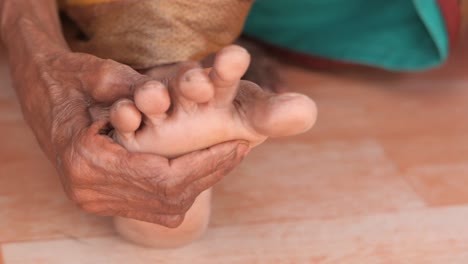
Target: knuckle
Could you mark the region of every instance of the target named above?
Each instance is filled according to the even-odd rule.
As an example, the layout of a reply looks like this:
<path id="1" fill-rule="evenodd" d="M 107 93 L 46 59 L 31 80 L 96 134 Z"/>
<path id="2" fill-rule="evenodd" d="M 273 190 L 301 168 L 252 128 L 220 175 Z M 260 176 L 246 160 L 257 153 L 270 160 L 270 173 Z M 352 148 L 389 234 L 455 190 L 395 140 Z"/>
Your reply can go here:
<path id="1" fill-rule="evenodd" d="M 166 194 L 167 185 L 166 180 L 165 178 L 158 178 L 155 180 L 153 180 L 152 185 L 153 185 L 153 189 L 155 193 L 159 193 L 163 194 L 163 195 L 165 199 L 167 195 Z"/>
<path id="2" fill-rule="evenodd" d="M 181 193 L 179 185 L 174 179 L 175 178 L 167 177 L 161 177 L 156 181 L 155 186 L 156 192 L 160 192 L 165 199 L 168 200 L 172 200 L 174 196 L 178 196 Z"/>
<path id="3" fill-rule="evenodd" d="M 111 60 L 103 60 L 100 64 L 95 74 L 96 78 L 97 78 L 94 86 L 91 90 L 91 96 L 96 99 L 96 98 L 100 98 L 104 97 L 108 93 L 109 89 L 112 85 L 112 84 L 116 82 L 117 76 L 115 73 L 115 69 L 118 64 Z"/>
<path id="4" fill-rule="evenodd" d="M 195 200 L 195 198 L 190 195 L 188 195 L 185 193 L 184 193 L 178 197 L 178 198 L 174 200 L 174 207 L 178 212 L 179 213 L 186 213 L 192 206 Z"/>
<path id="5" fill-rule="evenodd" d="M 224 155 L 217 155 L 215 159 L 214 158 L 210 164 L 210 172 L 224 171 L 228 171 L 231 166 L 236 157 L 236 151 L 234 150 Z"/>
<path id="6" fill-rule="evenodd" d="M 168 212 L 177 214 L 186 213 L 187 210 L 186 210 L 184 205 L 176 203 L 173 203 L 169 205 L 170 210 L 167 210 Z"/>
<path id="7" fill-rule="evenodd" d="M 166 182 L 165 188 L 167 196 L 170 197 L 179 196 L 181 193 L 181 188 L 180 183 L 174 180 L 170 180 Z"/>
<path id="8" fill-rule="evenodd" d="M 189 202 L 181 204 L 181 208 L 179 209 L 181 209 L 180 213 L 185 213 L 192 207 L 193 203 L 194 202 Z"/>
<path id="9" fill-rule="evenodd" d="M 172 216 L 168 216 L 162 219 L 161 224 L 169 228 L 176 228 L 180 226 L 184 220 L 185 215 L 170 215 Z"/>
<path id="10" fill-rule="evenodd" d="M 173 214 L 185 214 L 191 207 L 194 201 L 192 198 L 185 195 L 180 195 L 168 198 L 164 201 L 159 204 L 160 210 L 166 213 Z"/>

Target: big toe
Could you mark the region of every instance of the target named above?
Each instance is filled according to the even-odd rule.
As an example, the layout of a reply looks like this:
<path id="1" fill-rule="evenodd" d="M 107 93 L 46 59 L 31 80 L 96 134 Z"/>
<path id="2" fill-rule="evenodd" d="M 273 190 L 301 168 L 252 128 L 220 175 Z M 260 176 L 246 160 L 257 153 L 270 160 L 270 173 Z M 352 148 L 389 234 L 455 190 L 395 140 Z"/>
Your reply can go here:
<path id="1" fill-rule="evenodd" d="M 315 124 L 317 113 L 317 109 L 315 103 L 310 98 L 303 94 L 293 93 L 275 94 L 263 91 L 259 88 L 252 87 L 250 92 L 243 92 L 243 96 L 239 97 L 240 104 L 244 104 L 244 108 L 246 112 L 246 117 L 255 131 L 260 134 L 271 137 L 278 137 L 289 136 L 303 133 L 310 129 Z"/>
<path id="2" fill-rule="evenodd" d="M 316 104 L 308 97 L 304 95 L 295 93 L 287 93 L 279 95 L 275 95 L 269 98 L 264 109 L 265 113 L 263 122 L 258 122 L 257 128 L 266 134 L 271 137 L 279 137 L 295 135 L 309 131 L 315 123 L 317 115 L 317 111 Z"/>

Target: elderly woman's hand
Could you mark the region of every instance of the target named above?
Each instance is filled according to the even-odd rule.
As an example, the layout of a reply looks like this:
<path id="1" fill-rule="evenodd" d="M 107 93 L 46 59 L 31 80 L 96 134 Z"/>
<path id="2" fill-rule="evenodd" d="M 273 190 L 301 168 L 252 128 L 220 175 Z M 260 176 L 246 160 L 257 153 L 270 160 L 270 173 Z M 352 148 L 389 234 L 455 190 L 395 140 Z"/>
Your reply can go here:
<path id="1" fill-rule="evenodd" d="M 107 137 L 108 128 L 105 114 L 106 110 L 116 99 L 131 96 L 135 88 L 146 85 L 152 81 L 149 77 L 138 73 L 129 67 L 113 61 L 100 59 L 91 55 L 70 52 L 64 40 L 58 23 L 55 0 L 38 1 L 34 0 L 0 0 L 1 31 L 3 40 L 7 48 L 13 82 L 26 120 L 34 132 L 42 148 L 58 171 L 67 195 L 84 210 L 101 215 L 128 217 L 172 227 L 178 226 L 197 195 L 217 182 L 238 164 L 248 150 L 248 146 L 242 142 L 230 142 L 171 160 L 157 155 L 130 153 Z"/>
<path id="2" fill-rule="evenodd" d="M 248 147 L 238 142 L 229 143 L 171 160 L 155 155 L 130 153 L 112 141 L 106 134 L 106 121 L 91 122 L 90 117 L 106 110 L 107 105 L 117 98 L 128 95 L 136 87 L 152 81 L 128 67 L 112 61 L 98 59 L 90 55 L 72 53 L 47 59 L 41 68 L 42 78 L 33 83 L 49 87 L 49 98 L 53 103 L 51 109 L 51 124 L 40 122 L 32 126 L 42 131 L 49 126 L 51 136 L 42 143 L 51 145 L 52 160 L 58 169 L 67 194 L 84 210 L 102 215 L 123 216 L 170 226 L 176 226 L 181 223 L 184 215 L 199 194 L 216 183 L 241 160 Z M 30 121 L 35 124 L 33 116 Z"/>

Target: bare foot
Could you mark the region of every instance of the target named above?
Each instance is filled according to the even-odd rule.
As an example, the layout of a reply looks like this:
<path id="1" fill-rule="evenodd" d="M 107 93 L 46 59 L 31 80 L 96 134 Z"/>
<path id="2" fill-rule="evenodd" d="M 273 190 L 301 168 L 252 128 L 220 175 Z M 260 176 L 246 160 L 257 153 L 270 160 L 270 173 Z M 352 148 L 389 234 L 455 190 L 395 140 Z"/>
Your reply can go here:
<path id="1" fill-rule="evenodd" d="M 311 128 L 316 118 L 316 107 L 312 100 L 304 95 L 292 93 L 276 94 L 265 91 L 252 82 L 240 80 L 249 66 L 250 56 L 246 50 L 238 46 L 232 45 L 223 49 L 216 55 L 213 68 L 203 69 L 193 64 L 187 64 L 174 79 L 168 82 L 169 89 L 161 83 L 156 81 L 135 91 L 134 100 L 123 99 L 115 103 L 111 110 L 111 122 L 115 129 L 114 139 L 131 151 L 155 153 L 171 158 L 220 143 L 238 139 L 249 141 L 251 147 L 258 145 L 269 137 L 287 136 L 302 133 Z M 189 211 L 183 225 L 173 230 L 161 226 L 146 224 L 128 219 L 116 218 L 117 230 L 126 237 L 141 244 L 160 247 L 181 245 L 191 241 L 204 232 L 207 225 L 210 209 L 210 189 L 200 197 Z"/>

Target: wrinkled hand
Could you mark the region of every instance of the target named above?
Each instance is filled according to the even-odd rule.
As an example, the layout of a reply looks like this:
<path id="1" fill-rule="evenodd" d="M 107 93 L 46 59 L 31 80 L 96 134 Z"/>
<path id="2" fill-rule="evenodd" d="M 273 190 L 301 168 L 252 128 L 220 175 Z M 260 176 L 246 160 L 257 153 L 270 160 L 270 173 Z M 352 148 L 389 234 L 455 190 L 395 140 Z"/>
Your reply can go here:
<path id="1" fill-rule="evenodd" d="M 192 153 L 173 160 L 151 154 L 131 153 L 112 141 L 107 135 L 109 128 L 102 114 L 118 98 L 131 97 L 134 89 L 151 81 L 150 77 L 138 73 L 128 67 L 110 60 L 103 60 L 87 54 L 63 52 L 52 55 L 36 57 L 33 65 L 28 66 L 28 77 L 24 78 L 21 65 L 12 66 L 15 86 L 37 86 L 37 95 L 21 95 L 23 110 L 26 119 L 34 131 L 42 147 L 59 172 L 66 193 L 78 206 L 88 212 L 106 216 L 122 216 L 172 227 L 176 227 L 182 223 L 185 214 L 199 194 L 216 183 L 239 163 L 248 150 L 247 144 L 242 142 L 230 142 Z M 102 118 L 93 119 L 94 115 Z"/>

